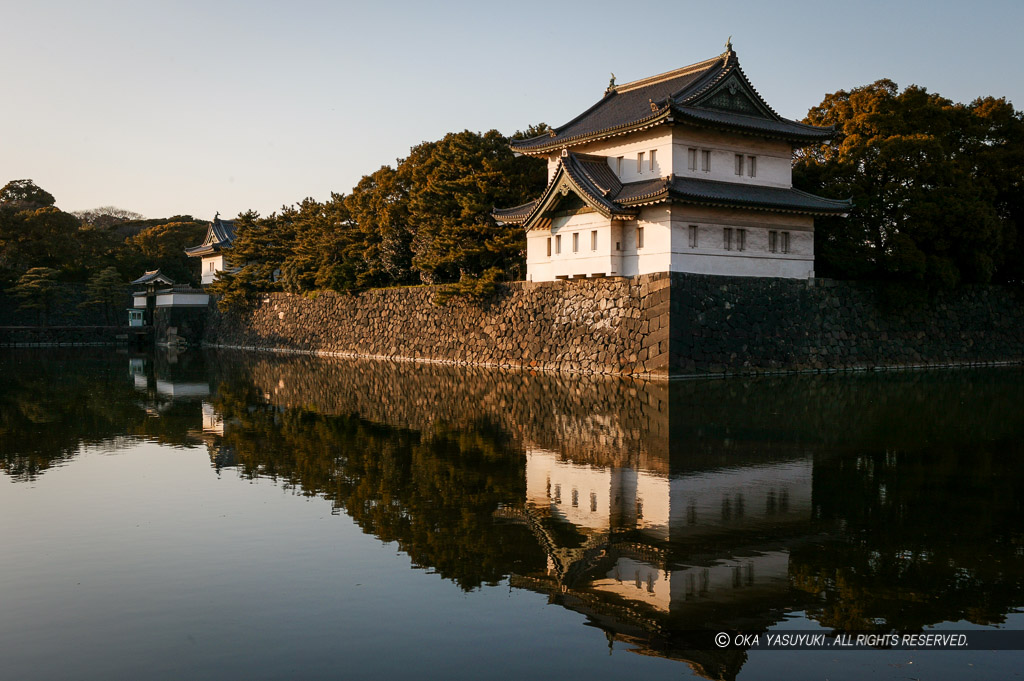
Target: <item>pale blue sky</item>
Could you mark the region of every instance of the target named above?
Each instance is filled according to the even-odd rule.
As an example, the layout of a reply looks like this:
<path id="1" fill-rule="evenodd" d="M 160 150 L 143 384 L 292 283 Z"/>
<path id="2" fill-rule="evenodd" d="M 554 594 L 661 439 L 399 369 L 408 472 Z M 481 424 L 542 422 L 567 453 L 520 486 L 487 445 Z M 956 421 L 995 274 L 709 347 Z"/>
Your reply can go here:
<path id="1" fill-rule="evenodd" d="M 748 76 L 770 104 L 784 116 L 799 119 L 827 93 L 890 77 L 902 87 L 914 83 L 961 102 L 983 95 L 1005 96 L 1024 109 L 1024 77 L 1018 33 L 1024 24 L 1024 2 L 985 0 L 970 2 L 687 2 L 362 2 L 205 2 L 0 0 L 0 131 L 0 182 L 29 177 L 55 195 L 61 209 L 76 210 L 112 204 L 156 218 L 184 212 L 205 218 L 254 209 L 264 214 L 308 196 L 324 200 L 331 191 L 346 192 L 364 175 L 407 154 L 410 146 L 462 129 L 510 132 L 541 121 L 559 126 L 599 99 L 613 70 L 620 84 L 720 54 L 729 34 Z"/>

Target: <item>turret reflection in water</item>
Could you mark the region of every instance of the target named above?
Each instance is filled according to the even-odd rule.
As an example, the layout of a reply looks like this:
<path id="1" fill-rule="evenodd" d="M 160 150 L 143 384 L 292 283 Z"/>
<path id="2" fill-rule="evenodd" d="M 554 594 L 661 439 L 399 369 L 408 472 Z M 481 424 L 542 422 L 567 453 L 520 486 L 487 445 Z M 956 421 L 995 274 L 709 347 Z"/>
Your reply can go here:
<path id="1" fill-rule="evenodd" d="M 175 445 L 205 445 L 219 472 L 271 477 L 300 494 L 322 497 L 381 541 L 395 542 L 413 563 L 469 590 L 503 582 L 549 595 L 551 602 L 580 613 L 609 638 L 644 653 L 685 660 L 701 675 L 734 678 L 746 660 L 744 652 L 695 650 L 691 631 L 727 629 L 762 631 L 802 611 L 825 627 L 906 631 L 951 620 L 995 624 L 1024 604 L 1024 438 L 1024 372 L 1013 370 L 717 381 L 662 384 L 573 376 L 531 375 L 424 365 L 331 361 L 226 353 L 141 357 L 78 352 L 73 360 L 51 353 L 2 358 L 10 389 L 0 394 L 0 464 L 13 481 L 30 480 L 50 466 L 72 461 L 82 446 L 125 438 L 148 438 Z"/>
<path id="2" fill-rule="evenodd" d="M 85 446 L 117 450 L 140 438 L 176 446 L 197 444 L 200 401 L 211 394 L 203 355 L 130 355 L 105 349 L 9 349 L 0 356 L 0 375 L 5 379 L 0 395 L 0 469 L 16 480 L 31 480 L 51 468 L 72 461 Z"/>
<path id="3" fill-rule="evenodd" d="M 764 630 L 804 610 L 827 626 L 910 630 L 950 620 L 994 622 L 1022 604 L 1022 499 L 1021 413 L 1024 385 L 1017 370 L 654 384 L 546 375 L 535 376 L 439 367 L 289 359 L 244 361 L 238 382 L 222 382 L 218 407 L 246 475 L 273 475 L 309 494 L 323 494 L 383 540 L 396 540 L 415 562 L 467 587 L 508 577 L 513 585 L 549 594 L 553 602 L 582 613 L 609 636 L 649 653 L 686 660 L 701 674 L 724 679 L 735 675 L 746 657 L 741 653 L 693 650 L 692 630 Z M 226 387 L 249 385 L 248 395 L 233 407 Z M 948 603 L 944 595 L 955 577 L 963 595 Z"/>
<path id="4" fill-rule="evenodd" d="M 582 547 L 556 546 L 555 536 L 572 535 L 543 533 L 545 546 L 549 548 L 549 574 L 563 587 L 584 587 L 630 599 L 664 612 L 697 599 L 733 600 L 739 592 L 762 586 L 788 586 L 788 555 L 781 551 L 755 551 L 744 557 L 704 558 L 699 564 L 667 566 L 663 558 L 652 561 L 639 556 L 665 555 L 667 547 L 758 530 L 776 530 L 787 523 L 806 524 L 811 518 L 811 458 L 777 463 L 748 465 L 671 477 L 655 472 L 628 468 L 573 464 L 546 450 L 528 448 L 526 459 L 527 497 L 523 520 L 541 534 L 545 519 L 571 525 L 578 534 L 587 537 Z M 594 558 L 593 553 L 580 548 L 601 546 L 600 558 L 590 570 L 576 563 Z"/>

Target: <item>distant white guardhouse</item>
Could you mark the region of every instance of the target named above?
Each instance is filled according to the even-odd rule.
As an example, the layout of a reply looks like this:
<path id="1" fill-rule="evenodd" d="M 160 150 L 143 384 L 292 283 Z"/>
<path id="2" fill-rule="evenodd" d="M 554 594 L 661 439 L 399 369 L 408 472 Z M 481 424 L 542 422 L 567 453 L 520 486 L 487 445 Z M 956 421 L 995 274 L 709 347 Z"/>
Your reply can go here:
<path id="1" fill-rule="evenodd" d="M 221 220 L 218 212 L 210 224 L 203 241 L 200 245 L 185 249 L 187 256 L 201 258 L 201 283 L 205 286 L 213 283 L 217 272 L 226 269 L 224 250 L 229 248 L 235 237 L 234 220 Z"/>
<path id="2" fill-rule="evenodd" d="M 834 129 L 811 126 L 781 117 L 763 100 L 747 79 L 729 42 L 725 53 L 697 64 L 622 85 L 610 84 L 602 99 L 574 119 L 544 135 L 511 143 L 514 151 L 548 160 L 548 185 L 540 197 L 524 205 L 492 212 L 497 221 L 522 225 L 527 231 L 527 279 L 533 281 L 670 272 L 769 277 L 806 278 L 814 275 L 813 227 L 815 215 L 846 215 L 851 201 L 826 199 L 793 188 L 791 168 L 794 147 L 819 143 L 832 137 Z"/>

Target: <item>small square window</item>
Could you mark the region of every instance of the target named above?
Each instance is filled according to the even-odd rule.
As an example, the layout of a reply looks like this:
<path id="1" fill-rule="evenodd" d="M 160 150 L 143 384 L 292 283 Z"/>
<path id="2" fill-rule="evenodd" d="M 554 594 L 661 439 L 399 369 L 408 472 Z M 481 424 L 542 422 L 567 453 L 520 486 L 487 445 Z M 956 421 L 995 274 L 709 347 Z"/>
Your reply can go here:
<path id="1" fill-rule="evenodd" d="M 623 171 L 623 163 L 624 157 L 620 156 L 616 158 L 616 174 L 621 176 Z"/>
<path id="2" fill-rule="evenodd" d="M 710 172 L 711 168 L 711 150 L 702 150 L 702 171 L 706 172 Z"/>
<path id="3" fill-rule="evenodd" d="M 748 156 L 748 171 L 749 177 L 756 177 L 756 160 L 757 160 L 755 156 Z"/>
<path id="4" fill-rule="evenodd" d="M 698 244 L 698 225 L 689 225 L 688 232 L 689 230 L 689 248 L 697 248 Z"/>
<path id="5" fill-rule="evenodd" d="M 579 252 L 579 233 L 577 232 L 572 234 L 572 240 L 573 244 L 572 248 L 574 253 Z"/>
<path id="6" fill-rule="evenodd" d="M 768 233 L 768 248 L 769 252 L 773 253 L 777 252 L 778 246 L 778 232 L 771 229 Z"/>
<path id="7" fill-rule="evenodd" d="M 546 249 L 547 255 L 549 258 L 552 254 L 552 246 L 551 239 L 549 236 L 546 240 Z"/>
<path id="8" fill-rule="evenodd" d="M 591 250 L 596 252 L 598 241 L 598 233 L 595 229 L 591 233 Z"/>
<path id="9" fill-rule="evenodd" d="M 656 163 L 656 150 L 650 150 L 649 155 L 649 170 L 654 172 Z"/>
<path id="10" fill-rule="evenodd" d="M 723 248 L 726 250 L 732 250 L 733 246 L 733 228 L 723 228 Z"/>
<path id="11" fill-rule="evenodd" d="M 744 175 L 744 156 L 741 154 L 735 154 L 735 175 L 740 176 Z"/>
<path id="12" fill-rule="evenodd" d="M 637 173 L 641 173 L 643 169 L 644 152 L 638 152 L 637 157 Z"/>
<path id="13" fill-rule="evenodd" d="M 695 148 L 688 148 L 688 169 L 694 171 L 698 170 L 698 150 Z"/>
<path id="14" fill-rule="evenodd" d="M 560 255 L 561 251 L 561 235 L 556 235 L 555 238 L 555 253 Z"/>
<path id="15" fill-rule="evenodd" d="M 639 249 L 644 247 L 644 227 L 637 227 L 637 248 Z"/>
<path id="16" fill-rule="evenodd" d="M 745 249 L 746 234 L 747 230 L 745 229 L 736 229 L 736 243 L 738 251 L 744 251 Z"/>
<path id="17" fill-rule="evenodd" d="M 780 233 L 780 248 L 782 253 L 790 253 L 790 233 L 785 231 Z"/>

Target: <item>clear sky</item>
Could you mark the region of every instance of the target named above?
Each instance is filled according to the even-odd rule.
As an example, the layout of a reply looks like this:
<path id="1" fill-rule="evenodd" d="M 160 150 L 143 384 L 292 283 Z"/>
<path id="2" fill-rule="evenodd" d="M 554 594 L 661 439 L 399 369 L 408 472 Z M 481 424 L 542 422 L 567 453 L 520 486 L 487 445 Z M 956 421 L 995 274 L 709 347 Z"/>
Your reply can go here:
<path id="1" fill-rule="evenodd" d="M 891 77 L 902 87 L 915 83 L 959 102 L 986 95 L 1005 96 L 1024 109 L 1024 70 L 1019 32 L 1024 24 L 1022 0 L 842 2 L 688 1 L 403 2 L 219 1 L 0 0 L 0 183 L 28 177 L 53 194 L 64 211 L 114 205 L 158 218 L 183 213 L 205 218 L 253 209 L 265 214 L 308 196 L 324 200 L 332 191 L 348 192 L 361 176 L 406 155 L 410 147 L 460 129 L 513 131 L 541 121 L 560 126 L 600 98 L 613 71 L 619 84 L 719 55 L 730 34 L 745 71 L 766 100 L 784 116 L 799 119 L 827 93 Z"/>

